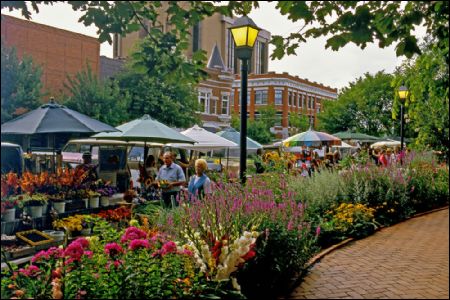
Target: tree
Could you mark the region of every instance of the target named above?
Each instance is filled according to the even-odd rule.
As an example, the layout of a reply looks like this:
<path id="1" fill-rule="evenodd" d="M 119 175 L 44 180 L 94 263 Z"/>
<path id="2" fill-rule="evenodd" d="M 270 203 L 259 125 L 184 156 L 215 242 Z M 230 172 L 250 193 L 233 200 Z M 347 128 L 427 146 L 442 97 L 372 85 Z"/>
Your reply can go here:
<path id="1" fill-rule="evenodd" d="M 371 135 L 379 136 L 385 134 L 390 136 L 398 124 L 392 120 L 392 108 L 395 90 L 391 86 L 394 76 L 381 71 L 373 75 L 367 73 L 352 83 L 340 93 L 336 101 L 326 101 L 324 104 L 324 109 L 318 117 L 325 131 L 333 133 L 340 131 L 353 130 Z"/>
<path id="2" fill-rule="evenodd" d="M 1 122 L 3 123 L 19 115 L 36 108 L 40 105 L 40 99 L 44 94 L 41 92 L 42 88 L 41 77 L 42 71 L 41 67 L 33 64 L 32 57 L 24 56 L 21 62 L 18 60 L 15 49 L 6 47 L 2 41 L 1 46 Z"/>
<path id="3" fill-rule="evenodd" d="M 444 54 L 448 65 L 449 15 L 448 1 L 409 1 L 405 3 L 401 1 L 278 1 L 276 8 L 294 22 L 299 22 L 300 29 L 291 33 L 286 37 L 273 35 L 271 43 L 276 46 L 271 58 L 281 59 L 285 54 L 294 54 L 300 43 L 305 42 L 307 38 L 328 37 L 326 46 L 336 50 L 351 42 L 363 48 L 369 43 L 376 42 L 381 49 L 397 42 L 396 51 L 398 56 L 405 55 L 410 58 L 415 54 L 421 52 L 414 32 L 415 26 L 422 25 L 426 28 L 427 34 L 435 40 L 439 49 L 447 49 Z M 156 21 L 157 16 L 161 13 L 161 1 L 68 1 L 74 10 L 85 12 L 80 19 L 86 26 L 97 25 L 100 41 L 111 41 L 110 33 L 117 33 L 121 34 L 136 31 L 143 25 L 142 20 Z M 180 36 L 187 35 L 190 27 L 205 17 L 217 12 L 230 16 L 234 14 L 248 14 L 253 9 L 259 7 L 258 1 L 230 1 L 225 5 L 215 5 L 210 1 L 187 1 L 182 4 L 175 1 L 168 1 L 167 13 L 168 19 Z M 1 8 L 20 9 L 26 18 L 31 18 L 31 12 L 28 8 L 25 1 L 1 1 Z M 30 1 L 33 11 L 38 12 L 38 4 L 52 4 L 56 1 Z"/>
<path id="4" fill-rule="evenodd" d="M 266 123 L 262 120 L 249 120 L 248 123 L 247 131 L 247 135 L 251 138 L 262 144 L 267 144 L 272 142 L 273 136 L 270 131 L 270 127 L 268 127 Z"/>
<path id="5" fill-rule="evenodd" d="M 87 63 L 87 68 L 81 72 L 77 73 L 74 78 L 67 76 L 68 83 L 63 84 L 70 92 L 72 96 L 66 96 L 65 105 L 74 110 L 87 115 L 104 123 L 116 126 L 128 121 L 128 106 L 130 99 L 127 93 L 121 93 L 118 84 L 115 80 L 110 80 L 100 81 L 97 76 L 93 74 L 89 65 Z"/>
<path id="6" fill-rule="evenodd" d="M 303 115 L 299 115 L 295 113 L 291 113 L 289 116 L 289 123 L 292 128 L 291 130 L 291 134 L 296 134 L 296 133 L 305 131 L 309 128 L 310 124 L 309 118 L 307 116 Z"/>
<path id="7" fill-rule="evenodd" d="M 198 95 L 196 89 L 197 84 L 207 76 L 203 69 L 206 56 L 204 51 L 197 51 L 189 61 L 182 53 L 189 46 L 186 42 L 180 39 L 172 32 L 162 32 L 155 28 L 150 28 L 148 37 L 143 40 L 132 55 L 123 73 L 117 76 L 121 90 L 127 91 L 132 97 L 128 109 L 132 118 L 140 117 L 144 114 L 148 114 L 158 120 L 170 126 L 183 127 L 189 127 L 198 121 Z"/>
<path id="8" fill-rule="evenodd" d="M 410 95 L 406 100 L 405 106 L 406 114 L 408 120 L 407 127 L 415 131 L 417 135 L 414 146 L 421 148 L 435 149 L 444 153 L 448 160 L 449 153 L 449 67 L 446 62 L 443 54 L 444 50 L 439 48 L 436 44 L 429 43 L 423 46 L 423 54 L 415 59 L 410 60 L 404 63 L 397 71 L 397 76 L 393 83 L 393 88 L 397 89 L 402 84 L 406 85 L 410 91 Z M 397 94 L 392 115 L 395 119 L 399 119 L 400 107 L 400 103 Z"/>

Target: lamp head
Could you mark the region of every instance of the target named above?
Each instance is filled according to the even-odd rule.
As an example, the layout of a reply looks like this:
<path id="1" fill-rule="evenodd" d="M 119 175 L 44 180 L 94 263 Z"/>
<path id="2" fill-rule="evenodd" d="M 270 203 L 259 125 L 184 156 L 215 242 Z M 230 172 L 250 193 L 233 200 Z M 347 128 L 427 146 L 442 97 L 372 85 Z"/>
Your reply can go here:
<path id="1" fill-rule="evenodd" d="M 233 25 L 229 28 L 231 31 L 235 44 L 237 57 L 243 59 L 247 59 L 251 56 L 251 52 L 254 45 L 260 29 L 248 16 L 243 16 L 235 21 Z M 243 51 L 240 49 L 246 49 Z"/>
<path id="2" fill-rule="evenodd" d="M 407 98 L 409 94 L 409 91 L 407 87 L 402 85 L 402 86 L 399 87 L 398 92 L 399 97 L 401 101 L 401 102 L 405 102 L 405 101 Z"/>

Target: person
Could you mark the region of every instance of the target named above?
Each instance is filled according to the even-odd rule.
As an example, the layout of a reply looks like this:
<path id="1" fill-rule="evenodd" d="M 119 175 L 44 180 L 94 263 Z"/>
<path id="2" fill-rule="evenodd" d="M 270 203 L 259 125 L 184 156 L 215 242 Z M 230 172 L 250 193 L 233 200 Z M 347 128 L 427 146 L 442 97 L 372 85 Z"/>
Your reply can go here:
<path id="1" fill-rule="evenodd" d="M 97 166 L 96 165 L 92 163 L 92 157 L 91 152 L 87 151 L 82 154 L 83 163 L 79 165 L 75 168 L 75 173 L 78 174 L 82 174 L 87 172 L 87 174 L 84 180 L 83 179 L 83 183 L 87 183 L 95 181 L 99 178 L 96 170 Z"/>
<path id="2" fill-rule="evenodd" d="M 376 149 L 369 149 L 369 156 L 373 161 L 375 165 L 379 165 L 379 148 L 374 148 Z"/>
<path id="3" fill-rule="evenodd" d="M 164 204 L 168 207 L 171 203 L 172 199 L 176 199 L 177 196 L 181 189 L 181 186 L 186 184 L 186 179 L 183 171 L 181 167 L 173 162 L 173 156 L 171 152 L 166 151 L 163 156 L 164 165 L 160 168 L 158 174 L 156 178 L 158 180 L 164 180 L 169 182 L 168 186 L 162 189 L 162 197 Z"/>
<path id="4" fill-rule="evenodd" d="M 191 176 L 188 186 L 188 190 L 189 198 L 191 199 L 195 197 L 202 198 L 207 194 L 212 194 L 211 185 L 211 181 L 205 173 L 207 169 L 207 164 L 206 160 L 202 159 L 197 159 L 195 162 L 195 175 Z"/>
<path id="5" fill-rule="evenodd" d="M 388 165 L 388 160 L 386 155 L 386 151 L 383 149 L 382 149 L 380 154 L 379 157 L 379 165 L 382 166 L 387 167 Z"/>
<path id="6" fill-rule="evenodd" d="M 264 173 L 265 169 L 262 163 L 262 149 L 258 148 L 260 149 L 257 149 L 256 156 L 254 158 L 254 164 L 256 168 L 256 173 L 259 174 Z"/>

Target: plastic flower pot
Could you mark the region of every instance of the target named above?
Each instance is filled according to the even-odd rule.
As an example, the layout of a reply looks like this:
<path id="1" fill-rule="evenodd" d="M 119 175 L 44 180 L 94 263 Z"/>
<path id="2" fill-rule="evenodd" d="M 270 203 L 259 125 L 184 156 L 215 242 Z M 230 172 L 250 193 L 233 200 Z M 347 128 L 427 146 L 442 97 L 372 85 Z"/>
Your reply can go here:
<path id="1" fill-rule="evenodd" d="M 101 204 L 101 206 L 105 207 L 110 205 L 110 200 L 108 196 L 103 196 L 100 198 Z"/>
<path id="2" fill-rule="evenodd" d="M 64 202 L 55 202 L 54 201 L 53 206 L 58 213 L 64 213 L 65 211 L 65 207 L 66 203 Z"/>
<path id="3" fill-rule="evenodd" d="M 99 198 L 98 196 L 96 197 L 91 197 L 89 200 L 90 209 L 91 208 L 98 208 L 99 206 Z"/>
<path id="4" fill-rule="evenodd" d="M 89 198 L 83 198 L 85 199 L 81 199 L 83 200 L 85 204 L 85 208 L 88 208 L 89 206 Z"/>
<path id="5" fill-rule="evenodd" d="M 80 232 L 82 236 L 89 236 L 91 233 L 91 228 L 85 228 L 80 231 Z"/>
<path id="6" fill-rule="evenodd" d="M 42 217 L 43 210 L 43 206 L 30 206 L 28 209 L 32 218 L 38 218 Z"/>
<path id="7" fill-rule="evenodd" d="M 55 232 L 48 234 L 56 241 L 61 241 L 63 240 L 65 235 L 64 232 L 65 231 L 53 231 Z"/>
<path id="8" fill-rule="evenodd" d="M 12 209 L 6 209 L 4 213 L 2 215 L 2 220 L 5 222 L 10 222 L 15 220 L 15 216 L 16 210 L 15 208 L 10 208 Z"/>

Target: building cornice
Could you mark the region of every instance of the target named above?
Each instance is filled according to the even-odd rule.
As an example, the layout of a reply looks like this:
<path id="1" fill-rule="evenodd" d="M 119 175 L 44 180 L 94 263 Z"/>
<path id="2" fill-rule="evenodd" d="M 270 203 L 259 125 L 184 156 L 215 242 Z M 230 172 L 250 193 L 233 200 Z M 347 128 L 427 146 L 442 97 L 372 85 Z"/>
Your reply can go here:
<path id="1" fill-rule="evenodd" d="M 271 86 L 286 87 L 303 91 L 307 93 L 310 93 L 322 96 L 328 98 L 337 99 L 337 93 L 333 93 L 329 91 L 322 89 L 318 87 L 311 86 L 303 83 L 297 82 L 291 79 L 287 78 L 273 77 L 268 78 L 248 78 L 248 88 L 255 88 L 267 86 Z M 233 81 L 232 88 L 240 88 L 240 79 Z"/>

